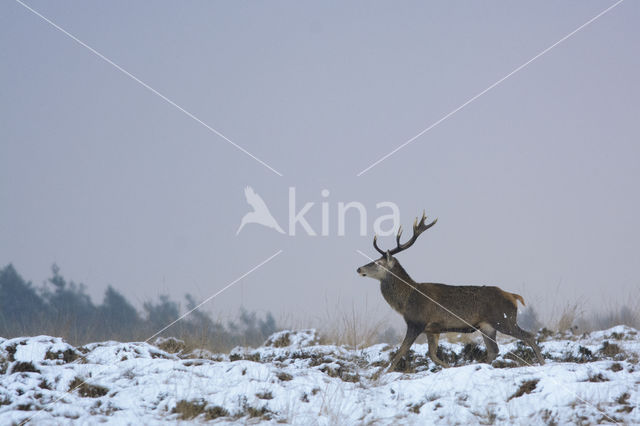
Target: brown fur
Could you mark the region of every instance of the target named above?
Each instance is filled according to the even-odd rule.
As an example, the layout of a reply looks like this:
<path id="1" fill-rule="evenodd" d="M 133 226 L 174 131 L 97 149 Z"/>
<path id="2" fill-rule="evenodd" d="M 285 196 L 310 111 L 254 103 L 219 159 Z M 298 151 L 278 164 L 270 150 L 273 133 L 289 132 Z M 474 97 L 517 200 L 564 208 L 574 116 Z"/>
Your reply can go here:
<path id="1" fill-rule="evenodd" d="M 518 300 L 523 304 L 521 305 L 526 306 L 523 298 L 520 294 L 511 293 L 501 290 L 504 296 L 512 301 L 513 305 L 517 308 L 517 302 Z"/>
<path id="2" fill-rule="evenodd" d="M 425 333 L 429 344 L 429 355 L 436 364 L 447 367 L 436 355 L 439 334 L 448 332 L 471 333 L 477 331 L 481 331 L 487 350 L 487 362 L 492 363 L 499 351 L 496 339 L 496 331 L 513 336 L 524 341 L 533 349 L 540 364 L 544 364 L 544 360 L 532 334 L 520 328 L 517 324 L 517 301 L 525 305 L 523 297 L 517 294 L 508 292 L 494 286 L 456 286 L 434 283 L 417 283 L 408 274 L 393 255 L 410 247 L 421 233 L 435 224 L 436 220 L 426 226 L 424 222 L 426 217 L 424 213 L 420 222 L 416 219 L 413 236 L 406 244 L 400 244 L 400 231 L 396 238 L 397 248 L 386 252 L 380 250 L 374 238 L 374 246 L 383 256 L 379 259 L 357 269 L 359 274 L 379 280 L 383 297 L 392 308 L 402 315 L 407 325 L 406 335 L 399 349 L 390 362 L 389 369 L 394 369 L 420 334 Z"/>
<path id="3" fill-rule="evenodd" d="M 516 321 L 518 300 L 524 305 L 524 299 L 518 294 L 507 292 L 495 286 L 454 286 L 436 283 L 416 283 L 393 256 L 387 255 L 358 269 L 359 273 L 379 280 L 383 297 L 392 308 L 402 315 L 407 325 L 407 331 L 404 341 L 390 363 L 389 369 L 394 369 L 420 334 L 427 334 L 430 356 L 437 365 L 448 366 L 436 356 L 438 334 L 449 332 L 468 333 L 480 331 L 487 347 L 487 360 L 490 364 L 497 355 L 499 350 L 496 341 L 496 330 L 523 340 L 533 349 L 540 363 L 544 365 L 544 360 L 533 336 L 519 327 Z"/>

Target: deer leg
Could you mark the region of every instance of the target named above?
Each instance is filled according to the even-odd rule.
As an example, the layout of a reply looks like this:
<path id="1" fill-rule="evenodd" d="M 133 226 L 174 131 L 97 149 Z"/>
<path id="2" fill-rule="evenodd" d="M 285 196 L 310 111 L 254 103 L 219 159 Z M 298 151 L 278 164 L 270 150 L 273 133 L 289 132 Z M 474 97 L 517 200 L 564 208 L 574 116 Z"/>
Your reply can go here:
<path id="1" fill-rule="evenodd" d="M 530 333 L 522 329 L 516 324 L 505 324 L 505 331 L 501 330 L 502 327 L 498 328 L 498 330 L 504 333 L 520 339 L 530 346 L 533 350 L 540 364 L 544 366 L 545 362 L 544 359 L 538 346 L 535 341 L 533 334 Z"/>
<path id="2" fill-rule="evenodd" d="M 487 358 L 486 362 L 490 364 L 495 359 L 499 352 L 498 346 L 496 342 L 496 330 L 490 324 L 486 323 L 481 323 L 479 327 L 487 350 Z"/>
<path id="3" fill-rule="evenodd" d="M 533 350 L 541 366 L 545 364 L 545 362 L 540 349 L 535 340 L 534 336 L 531 334 L 526 332 L 518 327 L 519 330 L 528 334 L 530 337 L 523 339 Z"/>
<path id="4" fill-rule="evenodd" d="M 394 371 L 397 366 L 399 362 L 406 354 L 412 345 L 423 330 L 425 328 L 408 322 L 406 335 L 400 347 L 392 359 L 388 368 L 388 371 Z"/>
<path id="5" fill-rule="evenodd" d="M 427 333 L 427 337 L 429 354 L 432 360 L 438 365 L 444 368 L 448 368 L 450 366 L 438 358 L 437 353 L 438 344 L 439 338 L 439 334 Z"/>

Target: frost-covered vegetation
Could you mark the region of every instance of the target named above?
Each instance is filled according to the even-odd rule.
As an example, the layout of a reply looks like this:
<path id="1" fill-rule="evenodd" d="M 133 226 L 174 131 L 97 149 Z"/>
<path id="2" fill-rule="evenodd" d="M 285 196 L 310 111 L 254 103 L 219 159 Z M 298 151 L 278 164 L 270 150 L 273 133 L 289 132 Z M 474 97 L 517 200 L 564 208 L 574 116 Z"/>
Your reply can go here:
<path id="1" fill-rule="evenodd" d="M 0 339 L 0 423 L 21 422 L 31 418 L 35 423 L 106 422 L 125 424 L 173 423 L 179 420 L 230 422 L 262 422 L 304 424 L 440 424 L 516 423 L 520 424 L 613 423 L 640 424 L 640 333 L 631 327 L 620 326 L 606 330 L 582 335 L 542 332 L 537 335 L 547 362 L 545 366 L 525 365 L 532 355 L 529 349 L 512 339 L 501 341 L 501 356 L 491 365 L 481 363 L 485 349 L 475 343 L 441 343 L 440 352 L 454 367 L 443 370 L 426 357 L 427 345 L 414 345 L 410 358 L 402 367 L 403 371 L 384 374 L 375 379 L 375 374 L 388 360 L 395 348 L 384 343 L 356 350 L 324 343 L 314 330 L 282 331 L 271 336 L 258 348 L 237 347 L 228 354 L 219 354 L 204 350 L 190 350 L 178 339 L 160 338 L 154 344 L 109 342 L 93 343 L 75 347 L 56 337 L 43 336 Z"/>

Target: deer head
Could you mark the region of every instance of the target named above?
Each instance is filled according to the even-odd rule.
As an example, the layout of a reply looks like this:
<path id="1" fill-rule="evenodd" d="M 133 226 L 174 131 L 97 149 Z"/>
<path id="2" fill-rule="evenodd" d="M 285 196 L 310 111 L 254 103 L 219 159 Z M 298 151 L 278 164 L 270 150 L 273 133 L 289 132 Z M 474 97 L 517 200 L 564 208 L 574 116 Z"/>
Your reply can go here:
<path id="1" fill-rule="evenodd" d="M 377 235 L 374 236 L 373 243 L 374 248 L 381 254 L 381 258 L 375 261 L 369 263 L 357 269 L 357 272 L 362 276 L 370 277 L 378 280 L 382 280 L 390 274 L 394 274 L 397 269 L 402 267 L 393 256 L 407 249 L 412 246 L 420 235 L 422 233 L 434 225 L 437 221 L 437 219 L 425 225 L 426 215 L 424 211 L 421 219 L 416 218 L 413 225 L 413 235 L 408 241 L 402 244 L 400 242 L 402 231 L 401 225 L 396 236 L 396 247 L 392 249 L 385 251 L 379 248 L 377 244 Z"/>

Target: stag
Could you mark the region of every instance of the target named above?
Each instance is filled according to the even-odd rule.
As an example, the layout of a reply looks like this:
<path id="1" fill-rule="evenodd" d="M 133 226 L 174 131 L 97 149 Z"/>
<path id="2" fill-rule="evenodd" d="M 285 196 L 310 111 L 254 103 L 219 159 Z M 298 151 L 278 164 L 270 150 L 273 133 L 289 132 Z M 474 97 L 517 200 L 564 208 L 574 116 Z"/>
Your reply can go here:
<path id="1" fill-rule="evenodd" d="M 487 362 L 491 363 L 496 357 L 499 351 L 496 339 L 496 331 L 521 339 L 532 348 L 540 364 L 544 364 L 544 360 L 532 334 L 520 328 L 516 322 L 518 300 L 524 305 L 524 299 L 518 294 L 507 292 L 495 286 L 456 286 L 434 283 L 417 283 L 412 279 L 394 256 L 411 247 L 423 232 L 435 225 L 437 219 L 425 225 L 426 216 L 423 211 L 422 219 L 414 221 L 412 238 L 401 245 L 402 226 L 398 232 L 396 238 L 396 247 L 385 252 L 378 247 L 376 235 L 373 240 L 373 246 L 381 254 L 380 258 L 357 269 L 360 275 L 379 280 L 382 294 L 387 303 L 396 311 L 402 315 L 407 325 L 406 335 L 399 349 L 390 362 L 388 370 L 393 371 L 419 335 L 424 332 L 427 337 L 429 356 L 437 364 L 445 368 L 449 366 L 437 357 L 437 348 L 440 333 L 449 332 L 469 333 L 480 331 L 487 349 Z"/>

